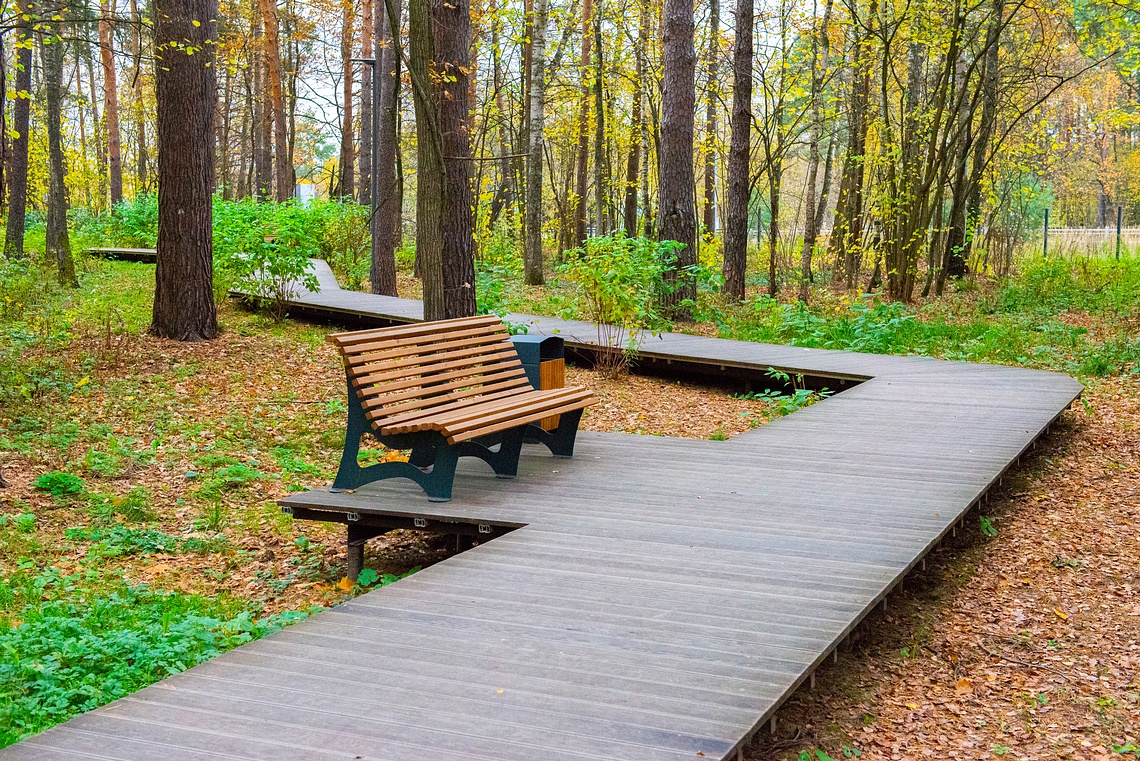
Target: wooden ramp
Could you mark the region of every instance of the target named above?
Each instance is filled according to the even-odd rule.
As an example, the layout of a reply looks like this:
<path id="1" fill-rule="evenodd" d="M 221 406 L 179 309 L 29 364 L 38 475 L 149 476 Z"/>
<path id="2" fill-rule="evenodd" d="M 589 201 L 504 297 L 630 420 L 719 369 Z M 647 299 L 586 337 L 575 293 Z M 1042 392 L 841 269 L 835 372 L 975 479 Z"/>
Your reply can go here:
<path id="1" fill-rule="evenodd" d="M 539 760 L 732 758 L 850 631 L 929 552 L 1075 398 L 1082 387 L 1068 376 L 1013 368 L 799 349 L 668 334 L 649 340 L 644 353 L 662 360 L 763 370 L 771 366 L 860 383 L 832 398 L 726 442 L 583 432 L 574 460 L 557 460 L 528 448 L 517 481 L 499 481 L 479 462 L 461 464 L 452 503 L 430 504 L 418 487 L 391 480 L 336 496 L 320 489 L 283 500 L 299 517 L 318 510 L 356 520 L 446 522 L 512 531 L 423 571 L 0 751 L 0 759 L 438 759 Z M 322 272 L 323 292 L 297 296 L 298 305 L 365 321 L 415 320 L 419 303 L 338 291 Z M 593 339 L 592 326 L 535 317 L 532 331 L 558 331 L 572 343 Z"/>

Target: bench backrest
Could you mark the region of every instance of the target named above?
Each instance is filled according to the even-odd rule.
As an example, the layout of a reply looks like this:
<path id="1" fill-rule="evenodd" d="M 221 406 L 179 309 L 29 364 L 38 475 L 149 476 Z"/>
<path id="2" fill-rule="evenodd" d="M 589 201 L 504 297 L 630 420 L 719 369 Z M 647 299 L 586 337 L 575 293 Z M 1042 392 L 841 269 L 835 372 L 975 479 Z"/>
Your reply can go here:
<path id="1" fill-rule="evenodd" d="M 531 388 L 507 329 L 496 316 L 481 316 L 336 334 L 329 338 L 340 350 L 349 380 L 359 397 L 367 418 L 378 429 L 384 425 L 430 413 L 510 396 Z"/>

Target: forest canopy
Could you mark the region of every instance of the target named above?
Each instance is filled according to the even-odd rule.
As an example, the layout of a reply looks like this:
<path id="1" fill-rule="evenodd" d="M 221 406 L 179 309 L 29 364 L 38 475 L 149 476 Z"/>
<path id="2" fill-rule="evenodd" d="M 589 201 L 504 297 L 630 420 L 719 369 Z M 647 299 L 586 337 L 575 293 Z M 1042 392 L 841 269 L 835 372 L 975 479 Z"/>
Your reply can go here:
<path id="1" fill-rule="evenodd" d="M 395 294 L 395 255 L 406 242 L 424 262 L 424 299 L 456 314 L 473 311 L 471 260 L 504 243 L 522 256 L 527 283 L 540 284 L 554 263 L 592 237 L 614 234 L 679 241 L 673 300 L 691 298 L 693 267 L 722 270 L 726 296 L 742 299 L 750 267 L 771 295 L 796 285 L 803 301 L 822 270 L 837 284 L 883 291 L 897 301 L 942 293 L 947 281 L 973 271 L 1005 275 L 1017 250 L 1039 234 L 1048 208 L 1053 227 L 1105 227 L 1140 215 L 1140 174 L 1136 98 L 1140 77 L 1139 7 L 1105 0 L 956 0 L 950 4 L 925 0 L 739 0 L 730 8 L 715 0 L 467 0 L 457 4 L 426 0 L 221 0 L 213 11 L 200 60 L 213 67 L 212 188 L 221 202 L 318 196 L 368 206 L 377 194 L 369 281 L 374 292 Z M 157 191 L 156 71 L 163 70 L 151 5 L 145 0 L 57 0 L 6 6 L 3 29 L 5 201 L 9 255 L 22 252 L 22 218 L 47 221 L 47 247 L 67 280 L 58 215 L 67 207 L 72 227 Z"/>

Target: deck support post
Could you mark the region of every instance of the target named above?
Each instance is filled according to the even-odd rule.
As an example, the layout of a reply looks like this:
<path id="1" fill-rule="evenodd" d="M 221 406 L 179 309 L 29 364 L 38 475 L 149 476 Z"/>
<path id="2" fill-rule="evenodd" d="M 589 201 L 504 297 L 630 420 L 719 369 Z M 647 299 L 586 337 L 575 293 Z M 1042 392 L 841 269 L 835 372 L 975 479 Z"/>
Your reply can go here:
<path id="1" fill-rule="evenodd" d="M 838 660 L 838 649 L 834 648 L 831 653 L 832 657 L 832 664 L 836 664 Z"/>
<path id="2" fill-rule="evenodd" d="M 814 691 L 816 686 L 816 676 L 814 671 L 811 671 L 809 678 L 809 690 Z"/>
<path id="3" fill-rule="evenodd" d="M 370 539 L 385 533 L 383 529 L 369 526 L 349 524 L 347 526 L 347 558 L 346 577 L 351 581 L 355 582 L 364 567 L 364 545 Z"/>
<path id="4" fill-rule="evenodd" d="M 770 720 L 770 734 L 775 736 L 777 725 L 777 720 L 774 715 Z"/>
<path id="5" fill-rule="evenodd" d="M 921 570 L 924 571 L 926 570 L 926 559 L 924 556 L 921 560 Z"/>

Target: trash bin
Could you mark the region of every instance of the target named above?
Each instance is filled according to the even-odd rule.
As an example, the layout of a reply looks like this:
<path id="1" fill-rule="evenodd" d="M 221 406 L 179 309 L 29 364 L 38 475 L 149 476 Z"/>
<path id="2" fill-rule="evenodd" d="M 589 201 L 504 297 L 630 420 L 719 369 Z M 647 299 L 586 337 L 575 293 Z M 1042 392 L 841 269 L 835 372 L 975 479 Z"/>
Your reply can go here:
<path id="1" fill-rule="evenodd" d="M 556 336 L 530 335 L 512 335 L 512 340 L 531 385 L 536 389 L 544 390 L 562 388 L 565 384 L 565 354 L 563 338 Z M 552 430 L 558 426 L 559 415 L 540 420 L 539 425 L 545 430 Z"/>

